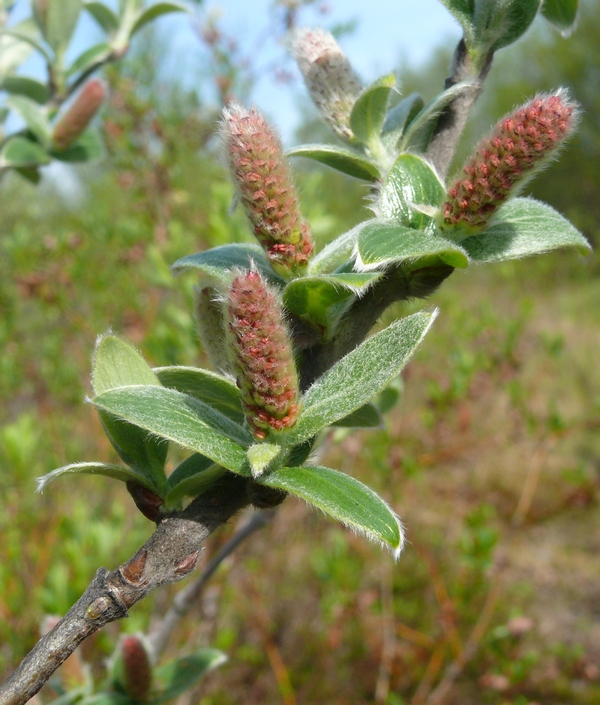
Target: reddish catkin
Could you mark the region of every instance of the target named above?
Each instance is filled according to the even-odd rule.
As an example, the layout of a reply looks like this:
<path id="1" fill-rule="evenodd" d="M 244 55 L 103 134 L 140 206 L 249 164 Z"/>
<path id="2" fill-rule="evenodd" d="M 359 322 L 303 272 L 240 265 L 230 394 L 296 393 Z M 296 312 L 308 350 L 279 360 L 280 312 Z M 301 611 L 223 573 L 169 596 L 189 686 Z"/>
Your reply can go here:
<path id="1" fill-rule="evenodd" d="M 324 119 L 340 137 L 350 141 L 354 140 L 354 135 L 350 127 L 350 116 L 352 108 L 362 90 L 361 81 L 334 37 L 328 32 L 320 28 L 314 29 L 302 28 L 295 33 L 291 45 L 292 53 L 304 78 L 305 84 L 314 103 Z"/>
<path id="2" fill-rule="evenodd" d="M 104 82 L 98 79 L 90 79 L 83 87 L 67 110 L 54 127 L 52 138 L 55 147 L 60 150 L 65 149 L 75 142 L 85 130 L 105 100 L 107 91 Z"/>
<path id="3" fill-rule="evenodd" d="M 302 218 L 296 193 L 289 168 L 279 139 L 264 117 L 254 109 L 248 110 L 238 104 L 232 104 L 223 112 L 222 129 L 232 176 L 247 216 L 251 223 L 254 233 L 266 252 L 273 267 L 284 276 L 303 272 L 315 248 L 308 224 Z"/>
<path id="4" fill-rule="evenodd" d="M 152 680 L 152 667 L 147 649 L 141 638 L 133 635 L 123 637 L 121 644 L 121 655 L 123 670 L 123 687 L 126 693 L 134 700 L 142 703 L 147 701 L 150 691 Z"/>
<path id="5" fill-rule="evenodd" d="M 277 296 L 269 287 L 257 271 L 239 273 L 233 280 L 226 301 L 228 328 L 233 365 L 247 420 L 255 437 L 260 440 L 265 439 L 271 430 L 280 431 L 291 427 L 295 424 L 298 413 L 298 381 L 290 339 Z"/>
<path id="6" fill-rule="evenodd" d="M 551 95 L 541 94 L 500 121 L 491 136 L 484 138 L 479 144 L 475 154 L 466 164 L 460 177 L 448 191 L 448 199 L 442 207 L 442 228 L 459 228 L 467 231 L 469 235 L 484 229 L 498 208 L 542 166 L 553 156 L 576 126 L 578 115 L 577 104 L 569 100 L 565 90 Z"/>

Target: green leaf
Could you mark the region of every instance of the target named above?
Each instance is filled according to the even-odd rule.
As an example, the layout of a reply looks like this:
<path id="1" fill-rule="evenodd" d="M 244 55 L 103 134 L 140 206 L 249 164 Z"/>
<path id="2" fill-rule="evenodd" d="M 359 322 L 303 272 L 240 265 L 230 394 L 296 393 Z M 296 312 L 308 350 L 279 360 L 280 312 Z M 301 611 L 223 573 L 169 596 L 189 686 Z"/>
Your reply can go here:
<path id="1" fill-rule="evenodd" d="M 298 497 L 315 506 L 358 533 L 364 534 L 367 538 L 386 545 L 392 549 L 396 558 L 401 552 L 404 540 L 402 526 L 396 514 L 388 504 L 368 487 L 355 479 L 337 471 L 324 467 L 299 467 L 282 469 L 271 472 L 259 482 L 268 486 L 283 490 Z"/>
<path id="2" fill-rule="evenodd" d="M 208 404 L 238 423 L 243 425 L 244 417 L 241 402 L 240 392 L 235 383 L 215 373 L 199 368 L 180 366 L 170 366 L 168 367 L 155 368 L 155 372 L 162 385 L 190 395 Z"/>
<path id="3" fill-rule="evenodd" d="M 110 56 L 112 51 L 110 46 L 105 43 L 100 43 L 89 48 L 79 55 L 67 70 L 66 75 L 69 78 L 79 73 L 84 73 L 90 70 L 95 66 L 100 66 Z"/>
<path id="4" fill-rule="evenodd" d="M 17 172 L 24 178 L 32 183 L 37 185 L 41 180 L 41 175 L 38 168 L 34 167 L 15 167 L 15 171 Z"/>
<path id="5" fill-rule="evenodd" d="M 190 8 L 182 3 L 172 1 L 167 1 L 157 2 L 140 12 L 136 19 L 130 32 L 130 38 L 147 24 L 162 15 L 175 12 L 190 12 Z"/>
<path id="6" fill-rule="evenodd" d="M 387 149 L 392 152 L 396 149 L 398 143 L 406 128 L 419 113 L 424 106 L 424 102 L 421 96 L 415 92 L 400 101 L 387 115 L 382 128 L 381 137 L 382 142 Z"/>
<path id="7" fill-rule="evenodd" d="M 51 160 L 50 156 L 38 143 L 26 138 L 19 136 L 13 136 L 6 141 L 0 152 L 0 168 L 5 167 L 33 167 L 48 164 Z"/>
<path id="8" fill-rule="evenodd" d="M 147 478 L 155 492 L 164 497 L 166 489 L 166 478 L 164 469 L 169 445 L 161 440 L 151 436 L 136 425 L 128 424 L 108 413 L 99 409 L 99 414 L 106 433 L 113 446 L 122 460 Z M 110 390 L 135 385 L 155 385 L 160 387 L 160 381 L 139 353 L 131 345 L 115 336 L 108 335 L 98 338 L 92 368 L 92 386 L 97 395 Z"/>
<path id="9" fill-rule="evenodd" d="M 39 32 L 36 24 L 32 17 L 27 19 L 13 26 L 11 31 L 3 30 L 0 34 L 0 80 L 4 81 L 9 77 L 15 69 L 25 62 L 35 48 L 37 48 L 35 40 L 39 37 Z"/>
<path id="10" fill-rule="evenodd" d="M 104 145 L 98 133 L 91 129 L 87 129 L 77 140 L 77 141 L 65 149 L 61 150 L 53 149 L 50 153 L 57 160 L 69 163 L 82 163 L 99 160 L 105 156 Z"/>
<path id="11" fill-rule="evenodd" d="M 391 74 L 380 78 L 364 90 L 354 104 L 350 117 L 350 126 L 352 131 L 357 139 L 367 145 L 378 139 L 384 123 L 390 92 L 396 85 L 395 75 Z"/>
<path id="12" fill-rule="evenodd" d="M 480 56 L 485 56 L 513 43 L 527 31 L 539 11 L 542 0 L 478 0 L 475 4 L 475 11 L 473 15 L 473 45 L 466 44 L 471 49 L 475 49 Z"/>
<path id="13" fill-rule="evenodd" d="M 461 246 L 445 238 L 427 231 L 416 230 L 391 220 L 371 220 L 361 231 L 358 241 L 358 257 L 356 268 L 366 270 L 382 267 L 392 263 L 405 262 L 411 270 L 419 269 L 425 266 L 434 266 L 441 262 L 456 268 L 466 268 L 469 263 L 467 254 Z"/>
<path id="14" fill-rule="evenodd" d="M 368 157 L 340 147 L 329 145 L 309 144 L 292 148 L 286 152 L 286 156 L 296 156 L 308 158 L 324 164 L 336 170 L 353 177 L 371 182 L 376 182 L 381 178 L 381 174 L 376 163 Z"/>
<path id="15" fill-rule="evenodd" d="M 250 475 L 245 450 L 253 441 L 249 432 L 216 410 L 191 396 L 167 388 L 152 386 L 133 386 L 112 390 L 101 394 L 93 399 L 94 405 L 150 432 L 210 458 L 236 474 Z"/>
<path id="16" fill-rule="evenodd" d="M 196 269 L 200 271 L 203 279 L 229 284 L 231 279 L 231 269 L 238 268 L 248 270 L 253 263 L 260 272 L 272 283 L 283 284 L 284 280 L 273 271 L 262 248 L 259 244 L 249 243 L 237 243 L 225 245 L 181 258 L 171 266 L 176 273 L 185 269 Z"/>
<path id="17" fill-rule="evenodd" d="M 178 465 L 168 478 L 168 486 L 171 490 L 184 481 L 201 474 L 213 467 L 216 467 L 214 462 L 209 458 L 197 453 L 193 453 Z M 221 468 L 224 472 L 226 471 Z"/>
<path id="18" fill-rule="evenodd" d="M 437 314 L 421 312 L 397 321 L 368 339 L 342 359 L 314 383 L 303 396 L 300 416 L 294 428 L 288 433 L 289 443 L 299 443 L 315 435 L 325 427 L 345 417 L 362 406 L 383 389 L 402 369 L 415 351 Z"/>
<path id="19" fill-rule="evenodd" d="M 156 487 L 153 483 L 149 481 L 146 475 L 133 469 L 106 463 L 96 462 L 83 462 L 68 465 L 57 469 L 39 478 L 37 482 L 37 492 L 43 492 L 48 484 L 65 475 L 83 474 L 100 475 L 125 482 L 131 481 L 142 486 L 151 491 L 156 492 Z"/>
<path id="20" fill-rule="evenodd" d="M 109 7 L 103 3 L 92 0 L 84 1 L 84 9 L 90 13 L 105 32 L 109 33 L 109 34 L 117 30 L 119 25 L 119 19 Z"/>
<path id="21" fill-rule="evenodd" d="M 6 76 L 0 84 L 0 90 L 5 91 L 13 95 L 23 96 L 32 100 L 41 105 L 45 104 L 49 97 L 48 87 L 43 83 L 35 79 L 23 76 L 10 75 L 12 76 Z"/>
<path id="22" fill-rule="evenodd" d="M 406 226 L 417 229 L 425 229 L 433 223 L 433 218 L 414 206 L 424 206 L 426 210 L 437 209 L 443 201 L 446 195 L 446 189 L 433 169 L 423 158 L 413 154 L 401 154 L 396 160 L 385 179 L 380 192 L 378 202 L 378 211 L 382 218 L 393 219 Z"/>
<path id="23" fill-rule="evenodd" d="M 477 0 L 439 0 L 443 4 L 455 18 L 459 23 L 463 29 L 464 35 L 468 45 L 473 36 L 474 29 L 473 26 L 473 18 L 475 7 Z"/>
<path id="24" fill-rule="evenodd" d="M 354 251 L 363 222 L 354 227 L 354 228 L 338 237 L 331 242 L 322 250 L 313 257 L 309 264 L 308 271 L 309 275 L 315 275 L 333 271 L 337 267 L 348 260 Z"/>
<path id="25" fill-rule="evenodd" d="M 438 118 L 447 105 L 460 95 L 477 89 L 477 85 L 473 82 L 467 80 L 456 84 L 442 92 L 424 106 L 409 124 L 398 144 L 398 152 L 411 151 L 425 152 L 436 127 Z"/>
<path id="26" fill-rule="evenodd" d="M 23 23 L 10 29 L 3 29 L 1 35 L 2 39 L 11 42 L 8 46 L 8 57 L 3 57 L 0 61 L 0 68 L 9 65 L 14 68 L 24 61 L 24 58 L 16 64 L 16 57 L 28 57 L 32 49 L 40 53 L 49 65 L 53 62 L 53 58 L 51 54 L 39 39 L 39 32 L 32 32 L 28 26 Z M 26 54 L 25 45 L 30 47 Z"/>
<path id="27" fill-rule="evenodd" d="M 227 470 L 200 454 L 194 453 L 180 464 L 168 478 L 169 488 L 166 498 L 167 508 L 173 508 L 180 504 L 184 497 L 197 497 L 207 491 Z"/>
<path id="28" fill-rule="evenodd" d="M 133 385 L 161 385 L 159 379 L 136 349 L 128 343 L 118 337 L 109 334 L 100 337 L 97 342 L 93 360 L 92 381 L 94 392 L 99 394 L 116 388 Z"/>
<path id="29" fill-rule="evenodd" d="M 33 5 L 35 19 L 45 40 L 56 55 L 64 54 L 70 42 L 79 18 L 82 7 L 82 0 L 51 0 Z"/>
<path id="30" fill-rule="evenodd" d="M 226 662 L 227 658 L 220 650 L 205 648 L 194 654 L 174 660 L 160 667 L 154 669 L 153 674 L 162 685 L 162 690 L 150 700 L 150 705 L 158 705 L 169 700 L 174 699 L 191 688 L 206 672 L 221 665 Z"/>
<path id="31" fill-rule="evenodd" d="M 381 415 L 375 405 L 368 403 L 358 409 L 342 419 L 335 422 L 333 426 L 350 428 L 354 427 L 359 428 L 383 428 L 384 423 Z"/>
<path id="32" fill-rule="evenodd" d="M 542 8 L 542 13 L 546 19 L 558 29 L 564 37 L 568 37 L 573 31 L 577 21 L 579 6 L 579 0 L 544 0 Z"/>
<path id="33" fill-rule="evenodd" d="M 591 248 L 584 236 L 579 233 L 569 221 L 548 205 L 529 198 L 514 198 L 499 209 L 493 224 L 484 233 L 466 238 L 460 242 L 474 262 L 495 262 L 519 258 L 565 247 L 575 247 L 583 254 L 587 254 Z"/>
<path id="34" fill-rule="evenodd" d="M 290 282 L 283 291 L 283 302 L 288 311 L 300 317 L 321 329 L 325 333 L 333 328 L 352 301 L 366 291 L 369 286 L 382 275 L 378 273 L 340 273 L 327 275 L 302 277 Z"/>
<path id="35" fill-rule="evenodd" d="M 280 445 L 263 442 L 254 444 L 248 448 L 247 455 L 254 479 L 259 478 L 269 467 L 276 458 L 281 455 L 283 449 Z M 279 465 L 284 464 L 280 462 Z"/>
<path id="36" fill-rule="evenodd" d="M 23 96 L 11 96 L 6 101 L 6 105 L 13 110 L 17 112 L 24 121 L 27 127 L 42 145 L 46 147 L 51 143 L 51 127 L 45 113 L 38 103 L 31 99 Z"/>

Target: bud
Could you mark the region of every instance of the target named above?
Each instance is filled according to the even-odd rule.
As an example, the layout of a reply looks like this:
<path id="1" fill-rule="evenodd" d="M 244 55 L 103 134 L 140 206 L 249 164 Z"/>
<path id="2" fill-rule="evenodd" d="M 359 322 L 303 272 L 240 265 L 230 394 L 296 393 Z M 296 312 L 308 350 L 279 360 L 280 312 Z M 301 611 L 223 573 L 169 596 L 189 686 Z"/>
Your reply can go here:
<path id="1" fill-rule="evenodd" d="M 254 109 L 247 110 L 239 104 L 231 104 L 223 113 L 222 132 L 226 145 L 231 172 L 242 203 L 258 240 L 264 248 L 274 269 L 284 276 L 305 269 L 314 248 L 309 226 L 302 218 L 289 167 L 283 155 L 283 150 L 279 139 L 271 127 L 260 113 Z"/>
<path id="2" fill-rule="evenodd" d="M 119 680 L 126 694 L 136 702 L 147 702 L 152 681 L 152 666 L 146 645 L 141 637 L 136 635 L 124 636 L 120 647 L 120 666 Z"/>
<path id="3" fill-rule="evenodd" d="M 217 299 L 217 292 L 212 286 L 196 290 L 196 316 L 197 328 L 202 348 L 207 355 L 214 368 L 222 372 L 231 372 L 229 364 L 226 344 L 222 305 Z"/>
<path id="4" fill-rule="evenodd" d="M 232 360 L 247 420 L 257 440 L 264 440 L 271 430 L 280 431 L 294 426 L 298 413 L 298 381 L 290 339 L 277 296 L 269 287 L 257 271 L 238 273 L 233 280 L 226 301 Z"/>
<path id="5" fill-rule="evenodd" d="M 497 209 L 501 205 L 530 179 L 539 168 L 546 164 L 573 131 L 578 119 L 578 108 L 575 102 L 569 100 L 565 91 L 561 90 L 553 95 L 540 94 L 533 100 L 502 119 L 497 125 L 492 135 L 481 141 L 474 156 L 465 165 L 462 175 L 448 191 L 448 199 L 442 209 L 442 228 L 458 228 L 469 231 L 469 236 L 484 229 Z"/>
<path id="6" fill-rule="evenodd" d="M 330 33 L 322 29 L 303 28 L 297 31 L 292 39 L 291 48 L 292 53 L 297 62 L 312 100 L 324 119 L 341 138 L 352 141 L 354 136 L 350 127 L 350 116 L 352 108 L 362 90 L 362 84 L 336 40 Z"/>
<path id="7" fill-rule="evenodd" d="M 64 150 L 74 143 L 87 127 L 100 108 L 106 97 L 106 87 L 103 81 L 96 79 L 90 79 L 83 87 L 67 110 L 55 125 L 52 138 L 55 147 L 60 150 Z"/>

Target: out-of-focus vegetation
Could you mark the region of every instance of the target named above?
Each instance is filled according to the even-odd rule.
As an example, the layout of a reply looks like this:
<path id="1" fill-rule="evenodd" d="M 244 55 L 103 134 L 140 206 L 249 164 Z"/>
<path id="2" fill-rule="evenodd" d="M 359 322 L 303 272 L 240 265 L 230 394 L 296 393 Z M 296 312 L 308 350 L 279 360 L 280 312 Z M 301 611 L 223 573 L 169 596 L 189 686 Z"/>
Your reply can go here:
<path id="1" fill-rule="evenodd" d="M 254 537 L 217 575 L 170 645 L 173 655 L 208 645 L 223 649 L 231 659 L 184 702 L 225 705 L 251 702 L 347 705 L 362 702 L 448 704 L 596 703 L 600 698 L 600 627 L 598 623 L 600 516 L 600 375 L 596 362 L 600 339 L 600 288 L 595 261 L 565 252 L 454 275 L 433 298 L 443 313 L 405 375 L 405 397 L 390 418 L 388 431 L 331 435 L 331 462 L 381 491 L 406 521 L 409 543 L 399 563 L 292 499 L 285 502 L 272 525 Z M 11 670 L 33 644 L 44 615 L 64 613 L 88 584 L 98 565 L 113 566 L 130 556 L 152 529 L 120 485 L 100 478 L 62 480 L 41 496 L 34 494 L 36 476 L 76 460 L 116 460 L 93 409 L 83 404 L 95 336 L 111 328 L 140 347 L 149 362 L 159 365 L 205 362 L 197 345 L 192 312 L 193 274 L 172 279 L 168 264 L 193 251 L 249 237 L 241 216 L 229 214 L 232 194 L 216 157 L 213 112 L 177 85 L 158 85 L 145 57 L 109 73 L 111 100 L 103 115 L 108 161 L 74 172 L 56 171 L 37 189 L 16 176 L 3 184 L 0 253 L 0 674 Z M 597 242 L 600 216 L 591 196 L 600 185 L 595 103 L 600 90 L 593 44 L 600 5 L 588 2 L 575 37 L 568 42 L 539 30 L 498 60 L 480 111 L 491 119 L 532 92 L 566 83 L 585 109 L 580 135 L 532 187 Z M 322 243 L 360 219 L 367 194 L 359 184 L 322 169 L 299 171 L 304 211 Z M 82 650 L 99 674 L 120 630 L 143 630 L 167 608 L 178 588 L 172 588 L 137 606 L 126 624 L 109 627 Z M 234 525 L 212 538 L 206 555 L 213 554 L 233 530 Z"/>

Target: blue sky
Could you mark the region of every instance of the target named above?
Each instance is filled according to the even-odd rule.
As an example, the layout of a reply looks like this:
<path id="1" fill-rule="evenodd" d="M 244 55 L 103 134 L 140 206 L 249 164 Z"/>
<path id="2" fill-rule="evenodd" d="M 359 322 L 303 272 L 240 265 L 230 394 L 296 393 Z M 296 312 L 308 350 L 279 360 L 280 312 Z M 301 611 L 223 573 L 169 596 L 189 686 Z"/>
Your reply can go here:
<path id="1" fill-rule="evenodd" d="M 356 29 L 341 39 L 341 44 L 364 81 L 368 82 L 398 66 L 401 60 L 417 65 L 425 61 L 433 48 L 445 42 L 454 47 L 460 36 L 459 27 L 439 0 L 318 0 L 315 4 L 300 11 L 299 24 L 306 26 L 324 26 L 328 28 L 356 20 Z M 257 81 L 251 100 L 279 126 L 285 142 L 290 142 L 299 118 L 297 106 L 303 90 L 298 73 L 282 46 L 274 40 L 268 30 L 269 10 L 274 0 L 206 0 L 200 5 L 193 3 L 200 21 L 212 12 L 218 12 L 220 27 L 239 41 L 242 55 L 250 57 L 259 66 L 278 66 L 295 73 L 297 78 L 291 85 L 274 82 L 269 71 L 265 71 Z M 170 40 L 165 55 L 165 71 L 179 76 L 187 83 L 202 82 L 202 73 L 207 61 L 207 54 L 196 33 L 198 20 L 181 13 L 160 18 L 155 25 L 161 34 Z M 74 58 L 93 41 L 102 41 L 102 34 L 87 13 L 83 13 L 70 54 Z M 12 21 L 21 19 L 29 14 L 29 3 L 25 0 L 18 0 Z M 30 62 L 28 73 L 44 76 L 43 64 Z M 104 0 L 108 5 L 115 6 L 117 0 Z M 136 41 L 143 41 L 143 32 Z M 326 5 L 328 12 L 320 11 Z"/>

